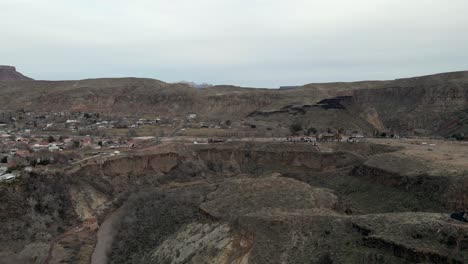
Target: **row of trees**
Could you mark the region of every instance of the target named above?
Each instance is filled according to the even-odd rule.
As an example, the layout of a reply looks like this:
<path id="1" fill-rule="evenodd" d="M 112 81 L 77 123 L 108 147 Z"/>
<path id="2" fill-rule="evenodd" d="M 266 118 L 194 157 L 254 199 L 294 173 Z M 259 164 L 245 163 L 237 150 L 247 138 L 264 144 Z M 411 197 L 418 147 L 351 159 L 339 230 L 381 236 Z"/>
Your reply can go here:
<path id="1" fill-rule="evenodd" d="M 453 138 L 458 141 L 462 141 L 465 140 L 465 134 L 460 132 L 461 133 L 458 133 L 454 134 L 450 137 Z"/>
<path id="2" fill-rule="evenodd" d="M 307 136 L 314 135 L 318 133 L 318 131 L 315 127 L 311 127 L 307 128 L 308 129 L 303 128 L 302 124 L 297 122 L 292 123 L 289 128 L 291 135 L 295 136 L 302 134 Z M 337 133 L 342 133 L 346 130 L 343 128 L 341 128 L 337 130 L 336 129 L 328 128 L 327 128 L 327 133 L 332 133 L 335 131 L 334 130 L 339 132 Z"/>

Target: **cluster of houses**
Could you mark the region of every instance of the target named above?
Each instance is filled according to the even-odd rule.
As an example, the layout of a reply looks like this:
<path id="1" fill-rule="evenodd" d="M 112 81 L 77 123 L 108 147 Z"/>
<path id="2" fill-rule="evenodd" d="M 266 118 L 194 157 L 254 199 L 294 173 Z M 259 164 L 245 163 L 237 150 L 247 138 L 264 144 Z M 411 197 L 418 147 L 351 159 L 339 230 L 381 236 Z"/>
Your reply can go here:
<path id="1" fill-rule="evenodd" d="M 319 133 L 319 134 L 311 136 L 295 136 L 287 137 L 286 140 L 288 142 L 310 142 L 314 143 L 319 142 L 339 142 L 360 143 L 365 142 L 368 140 L 367 139 L 364 135 L 355 133 L 356 134 L 347 135 L 339 133 Z"/>
<path id="2" fill-rule="evenodd" d="M 4 132 L 0 132 L 0 168 L 2 167 L 10 169 L 15 168 L 20 164 L 24 166 L 34 165 L 31 162 L 35 164 L 41 164 L 41 161 L 53 156 L 54 151 L 58 153 L 68 150 L 87 149 L 93 149 L 97 150 L 104 149 L 130 148 L 140 141 L 136 139 L 128 140 L 123 139 L 115 140 L 111 138 L 103 138 L 87 136 L 65 137 L 41 136 L 10 134 Z M 7 177 L 11 178 L 11 174 L 1 178 Z"/>
<path id="3" fill-rule="evenodd" d="M 100 120 L 67 119 L 65 122 L 65 129 L 72 131 L 83 130 L 93 130 L 97 129 L 100 130 L 104 129 L 125 128 L 137 128 L 146 125 L 154 125 L 159 123 L 162 121 L 161 118 L 150 119 L 142 118 L 135 118 L 137 117 L 130 118 L 124 117 L 113 120 L 111 117 L 106 120 Z M 63 129 L 64 126 L 63 123 L 48 123 L 45 130 L 52 130 Z"/>
<path id="4" fill-rule="evenodd" d="M 160 123 L 162 121 L 161 118 L 151 119 L 144 118 L 140 118 L 133 124 L 128 127 L 133 128 L 135 128 L 146 125 L 154 125 Z"/>
<path id="5" fill-rule="evenodd" d="M 0 129 L 8 129 L 14 131 L 28 132 L 35 131 L 61 131 L 66 130 L 70 131 L 91 130 L 111 129 L 118 128 L 136 128 L 145 125 L 152 125 L 172 122 L 175 120 L 156 118 L 150 119 L 137 116 L 118 117 L 112 116 L 104 116 L 98 113 L 80 113 L 54 112 L 38 113 L 18 111 L 16 112 L 4 113 L 0 113 Z"/>

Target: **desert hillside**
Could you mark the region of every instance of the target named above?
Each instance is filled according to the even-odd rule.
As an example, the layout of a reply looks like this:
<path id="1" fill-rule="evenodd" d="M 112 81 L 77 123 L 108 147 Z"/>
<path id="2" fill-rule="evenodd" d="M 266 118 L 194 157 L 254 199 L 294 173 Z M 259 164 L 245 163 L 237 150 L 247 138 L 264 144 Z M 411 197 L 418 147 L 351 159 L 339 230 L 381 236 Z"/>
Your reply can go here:
<path id="1" fill-rule="evenodd" d="M 16 68 L 12 66 L 4 66 L 0 65 L 0 81 L 10 81 L 29 80 L 33 80 L 30 78 L 25 76 L 16 70 Z"/>
<path id="2" fill-rule="evenodd" d="M 114 79 L 94 79 L 74 81 L 34 81 L 0 82 L 0 91 L 3 95 L 0 99 L 0 107 L 2 111 L 20 110 L 39 112 L 94 112 L 115 115 L 146 115 L 176 117 L 184 117 L 190 113 L 195 113 L 207 120 L 235 119 L 270 123 L 274 126 L 296 122 L 306 125 L 314 125 L 321 130 L 329 127 L 363 131 L 370 134 L 376 131 L 394 131 L 401 134 L 447 135 L 467 130 L 468 100 L 468 72 L 455 72 L 391 81 L 376 81 L 345 83 L 310 84 L 292 89 L 281 90 L 267 89 L 255 89 L 230 86 L 215 86 L 203 89 L 196 89 L 185 84 L 171 84 L 151 79 L 128 78 Z"/>

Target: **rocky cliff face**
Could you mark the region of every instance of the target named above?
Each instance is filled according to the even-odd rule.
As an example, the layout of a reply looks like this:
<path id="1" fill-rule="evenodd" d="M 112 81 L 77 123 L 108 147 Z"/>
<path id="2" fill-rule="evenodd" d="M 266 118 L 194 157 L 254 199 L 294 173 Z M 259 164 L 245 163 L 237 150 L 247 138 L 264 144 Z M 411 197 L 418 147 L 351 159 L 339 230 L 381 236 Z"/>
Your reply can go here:
<path id="1" fill-rule="evenodd" d="M 321 152 L 309 144 L 249 143 L 202 145 L 172 144 L 159 148 L 147 149 L 106 159 L 92 159 L 59 175 L 31 175 L 14 184 L 0 186 L 0 214 L 5 220 L 1 229 L 7 236 L 0 243 L 10 256 L 26 255 L 28 259 L 44 260 L 48 247 L 41 250 L 45 255 L 36 257 L 24 250 L 39 242 L 46 244 L 66 230 L 88 218 L 97 217 L 100 224 L 115 208 L 120 207 L 118 220 L 109 232 L 113 235 L 112 250 L 108 256 L 111 263 L 361 263 L 463 263 L 468 256 L 468 230 L 461 224 L 447 219 L 449 210 L 466 207 L 466 175 L 451 175 L 432 170 L 422 161 L 400 156 L 394 147 L 370 144 L 331 144 L 332 152 Z M 95 244 L 92 239 L 85 243 L 68 248 L 65 256 L 53 254 L 56 262 L 71 262 L 78 257 L 87 263 L 82 254 Z"/>
<path id="2" fill-rule="evenodd" d="M 455 121 L 460 127 L 464 125 L 466 120 L 468 107 L 468 72 L 459 72 L 450 74 L 399 80 L 390 83 L 383 88 L 377 89 L 367 89 L 355 91 L 353 96 L 355 104 L 360 106 L 362 113 L 372 112 L 377 114 L 377 118 L 385 127 L 393 129 L 399 132 L 404 132 L 418 130 L 425 130 L 431 133 L 443 133 L 447 126 Z"/>
<path id="3" fill-rule="evenodd" d="M 465 193 L 468 188 L 468 174 L 463 169 L 449 169 L 434 165 L 427 161 L 419 159 L 415 157 L 409 158 L 403 155 L 396 153 L 371 156 L 367 161 L 360 165 L 355 167 L 351 173 L 352 175 L 384 186 L 401 189 L 425 200 L 424 204 L 431 204 L 438 205 L 451 210 L 462 210 L 468 206 L 468 195 Z"/>
<path id="4" fill-rule="evenodd" d="M 15 81 L 28 80 L 32 80 L 31 78 L 27 77 L 20 73 L 16 71 L 16 68 L 12 66 L 1 66 L 0 64 L 0 81 Z"/>
<path id="5" fill-rule="evenodd" d="M 101 164 L 85 166 L 75 177 L 101 177 L 118 193 L 137 185 L 147 189 L 150 182 L 144 179 L 157 178 L 172 183 L 169 189 L 159 188 L 135 196 L 134 200 L 129 202 L 123 221 L 126 227 L 119 229 L 111 258 L 114 263 L 125 263 L 130 259 L 136 259 L 141 263 L 206 263 L 307 263 L 311 260 L 317 263 L 342 263 L 346 262 L 369 263 L 462 263 L 468 237 L 462 227 L 448 224 L 444 214 L 404 213 L 409 207 L 416 211 L 433 211 L 462 208 L 466 200 L 462 198 L 467 178 L 430 171 L 425 163 L 416 159 L 410 160 L 393 153 L 382 154 L 396 149 L 366 145 L 355 145 L 351 154 L 345 145 L 331 153 L 321 153 L 308 145 L 296 145 L 293 149 L 284 144 L 249 144 L 233 146 L 226 144 L 217 146 L 203 145 L 193 146 L 180 153 L 145 154 L 112 159 Z M 360 196 L 359 192 L 368 192 L 373 188 L 392 205 L 392 213 L 374 214 L 366 212 L 381 207 L 376 211 L 385 211 L 385 206 L 377 204 L 383 201 L 377 197 Z M 303 175 L 301 182 L 272 172 L 281 172 L 288 176 Z M 340 170 L 351 171 L 347 174 L 336 177 Z M 364 203 L 355 208 L 355 203 Z M 414 203 L 405 200 L 414 199 Z"/>

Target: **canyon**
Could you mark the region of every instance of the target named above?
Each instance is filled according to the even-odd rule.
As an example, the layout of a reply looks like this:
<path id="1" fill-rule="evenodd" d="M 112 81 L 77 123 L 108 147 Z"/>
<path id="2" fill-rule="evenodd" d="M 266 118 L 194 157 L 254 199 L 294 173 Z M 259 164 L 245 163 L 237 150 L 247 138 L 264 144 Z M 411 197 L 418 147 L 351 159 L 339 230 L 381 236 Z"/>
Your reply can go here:
<path id="1" fill-rule="evenodd" d="M 3 218 L 2 232 L 10 235 L 2 240 L 2 247 L 21 251 L 16 256 L 35 263 L 31 253 L 22 248 L 32 242 L 45 244 L 47 237 L 37 237 L 39 231 L 52 236 L 94 216 L 103 228 L 104 235 L 88 234 L 71 241 L 60 240 L 55 246 L 49 263 L 90 261 L 94 246 L 99 244 L 101 239 L 112 245 L 96 247 L 105 258 L 93 258 L 93 263 L 347 263 L 464 263 L 468 256 L 468 225 L 449 219 L 449 212 L 464 209 L 468 204 L 468 175 L 462 167 L 435 166 L 425 157 L 411 156 L 405 152 L 411 145 L 402 146 L 379 142 L 355 144 L 343 143 L 328 143 L 326 152 L 308 143 L 255 142 L 197 145 L 181 142 L 168 142 L 152 145 L 117 156 L 104 159 L 92 159 L 66 169 L 62 173 L 31 176 L 22 183 L 2 188 L 2 206 Z M 27 228 L 31 216 L 27 197 L 39 194 L 35 221 L 51 213 L 48 208 L 56 206 L 61 215 L 47 226 L 35 227 L 35 237 L 24 237 L 18 227 Z M 53 195 L 55 199 L 44 200 L 44 195 Z M 63 219 L 60 228 L 56 227 L 58 218 Z"/>

